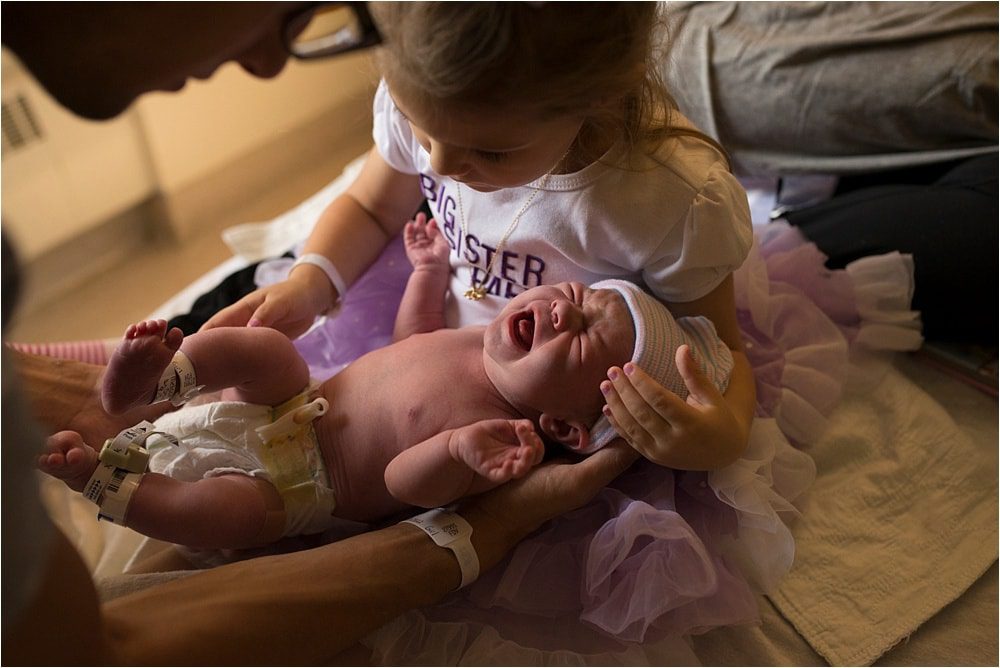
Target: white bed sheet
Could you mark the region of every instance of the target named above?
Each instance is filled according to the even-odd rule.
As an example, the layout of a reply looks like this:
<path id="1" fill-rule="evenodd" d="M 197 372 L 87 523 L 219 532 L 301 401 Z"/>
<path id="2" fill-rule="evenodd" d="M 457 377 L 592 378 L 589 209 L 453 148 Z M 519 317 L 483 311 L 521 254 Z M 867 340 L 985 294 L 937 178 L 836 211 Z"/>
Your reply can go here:
<path id="1" fill-rule="evenodd" d="M 796 565 L 778 592 L 761 601 L 761 626 L 718 629 L 691 640 L 695 655 L 704 665 L 845 664 L 895 663 L 997 665 L 997 402 L 992 399 L 905 356 L 876 383 L 851 387 L 832 416 L 827 433 L 808 450 L 818 463 L 818 477 L 803 518 L 794 528 L 798 546 Z M 42 485 L 54 517 L 79 546 L 110 597 L 163 579 L 123 575 L 121 571 L 140 543 L 140 537 L 127 529 L 96 523 L 90 505 L 52 480 Z M 342 177 L 292 211 L 267 224 L 241 228 L 227 237 L 238 254 L 210 272 L 155 311 L 159 317 L 185 311 L 197 296 L 246 263 L 287 249 L 288 239 L 302 237 L 322 206 L 346 185 L 357 162 Z M 656 663 L 655 647 L 643 656 Z M 930 618 L 927 631 L 919 629 Z"/>

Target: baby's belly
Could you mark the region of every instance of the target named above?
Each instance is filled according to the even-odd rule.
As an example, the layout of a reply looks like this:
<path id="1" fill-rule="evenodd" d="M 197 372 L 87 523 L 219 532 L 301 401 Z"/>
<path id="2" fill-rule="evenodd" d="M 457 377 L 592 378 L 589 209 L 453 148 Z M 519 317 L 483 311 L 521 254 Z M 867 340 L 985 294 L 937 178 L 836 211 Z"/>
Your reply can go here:
<path id="1" fill-rule="evenodd" d="M 344 415 L 334 408 L 320 419 L 315 424 L 320 449 L 337 499 L 334 514 L 338 517 L 355 521 L 370 522 L 396 513 L 407 507 L 389 494 L 384 481 L 385 468 L 398 451 L 398 438 L 388 433 L 361 435 L 356 427 L 360 421 Z"/>

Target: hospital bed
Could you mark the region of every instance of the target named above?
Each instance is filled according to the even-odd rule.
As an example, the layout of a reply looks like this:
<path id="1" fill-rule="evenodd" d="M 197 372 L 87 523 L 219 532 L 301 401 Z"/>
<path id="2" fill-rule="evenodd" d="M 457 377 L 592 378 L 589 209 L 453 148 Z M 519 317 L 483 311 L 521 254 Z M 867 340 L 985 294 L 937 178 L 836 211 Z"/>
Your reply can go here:
<path id="1" fill-rule="evenodd" d="M 997 399 L 904 353 L 885 354 L 855 360 L 837 401 L 821 418 L 821 426 L 800 446 L 816 464 L 817 476 L 790 525 L 795 542 L 795 563 L 779 585 L 756 597 L 759 622 L 596 647 L 583 635 L 560 646 L 537 646 L 493 629 L 489 615 L 448 618 L 447 609 L 406 613 L 365 639 L 384 664 L 605 665 L 808 665 L 997 664 L 997 496 Z M 674 88 L 693 92 L 680 103 L 703 127 L 735 144 L 734 159 L 750 191 L 756 226 L 765 229 L 780 171 L 834 171 L 860 154 L 847 132 L 813 132 L 809 145 L 765 141 L 795 108 L 785 91 L 772 94 L 770 124 L 740 125 L 727 115 L 749 88 L 760 90 L 768 81 L 749 82 L 762 65 L 740 69 L 738 59 L 726 61 L 727 44 L 743 44 L 741 58 L 753 60 L 746 36 L 766 23 L 773 48 L 758 50 L 781 60 L 783 39 L 828 45 L 846 31 L 852 34 L 837 49 L 878 49 L 878 36 L 896 45 L 916 39 L 905 15 L 859 3 L 842 14 L 802 3 L 750 10 L 726 3 L 671 5 L 675 46 L 669 61 Z M 136 557 L 159 548 L 127 530 L 94 522 L 93 507 L 52 480 L 43 485 L 52 514 L 78 545 L 109 598 L 183 574 L 132 575 L 125 572 Z M 275 220 L 230 229 L 225 235 L 236 254 L 164 304 L 154 315 L 167 316 L 185 311 L 197 296 L 237 269 L 288 249 L 288 239 L 303 239 L 324 204 L 345 186 L 357 168 L 357 162 L 320 193 Z M 929 46 L 926 76 L 934 78 L 933 64 L 950 63 L 936 48 L 952 54 L 986 53 L 993 69 L 985 80 L 969 83 L 992 92 L 993 116 L 982 130 L 996 145 L 996 3 L 972 9 L 945 3 L 902 3 L 906 11 L 926 14 L 916 29 Z M 967 119 L 968 105 L 960 101 L 931 127 L 942 136 L 922 137 L 913 151 L 938 160 L 945 149 L 960 157 L 983 147 L 957 146 L 947 134 L 947 126 L 983 124 L 981 110 Z M 854 117 L 845 106 L 859 80 L 850 73 L 823 71 L 824 76 L 835 77 L 843 95 L 813 103 L 828 105 L 839 124 Z M 865 111 L 884 136 L 909 141 L 898 129 L 899 118 L 868 106 Z M 798 78 L 819 77 L 818 61 L 802 63 Z M 678 76 L 698 70 L 704 76 L 679 87 Z M 889 166 L 903 152 L 897 148 L 879 157 Z M 800 21 L 807 15 L 812 26 L 803 33 Z M 728 96 L 710 87 L 728 86 Z"/>

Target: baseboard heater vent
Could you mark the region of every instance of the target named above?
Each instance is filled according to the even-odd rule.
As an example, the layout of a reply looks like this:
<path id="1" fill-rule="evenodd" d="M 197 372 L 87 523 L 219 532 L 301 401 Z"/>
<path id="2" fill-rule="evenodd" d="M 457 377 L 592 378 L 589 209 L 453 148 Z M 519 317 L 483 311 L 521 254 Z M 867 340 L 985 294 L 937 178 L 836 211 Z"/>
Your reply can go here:
<path id="1" fill-rule="evenodd" d="M 3 100 L 0 115 L 2 119 L 2 153 L 5 158 L 9 151 L 15 151 L 23 148 L 43 138 L 43 133 L 29 102 L 25 96 L 18 94 Z"/>

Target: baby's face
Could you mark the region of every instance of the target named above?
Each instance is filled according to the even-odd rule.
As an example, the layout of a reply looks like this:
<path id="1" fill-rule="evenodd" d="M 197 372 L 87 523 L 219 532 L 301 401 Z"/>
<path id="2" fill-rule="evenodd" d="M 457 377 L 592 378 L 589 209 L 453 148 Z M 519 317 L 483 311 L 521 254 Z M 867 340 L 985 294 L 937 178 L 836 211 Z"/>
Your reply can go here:
<path id="1" fill-rule="evenodd" d="M 624 364 L 632 358 L 635 337 L 633 321 L 623 298 L 615 290 L 593 290 L 578 283 L 562 283 L 533 288 L 513 298 L 488 327 L 484 339 L 484 360 L 487 374 L 498 390 L 512 405 L 525 414 L 532 410 L 564 419 L 590 420 L 596 418 L 604 402 L 599 387 L 609 367 Z"/>

